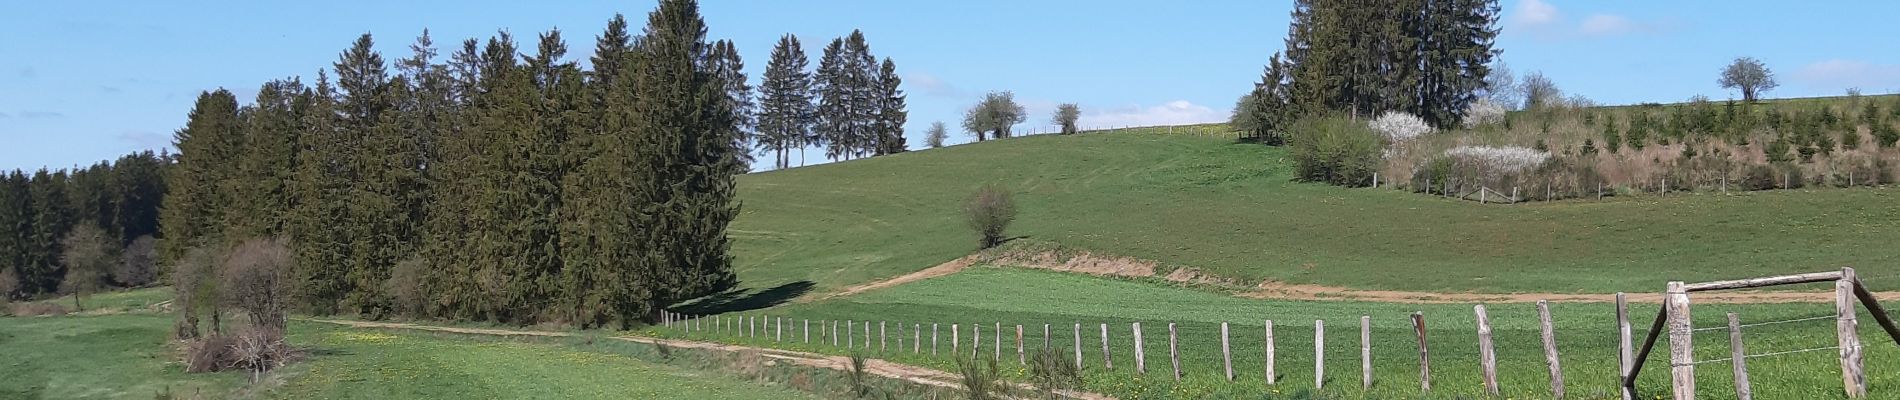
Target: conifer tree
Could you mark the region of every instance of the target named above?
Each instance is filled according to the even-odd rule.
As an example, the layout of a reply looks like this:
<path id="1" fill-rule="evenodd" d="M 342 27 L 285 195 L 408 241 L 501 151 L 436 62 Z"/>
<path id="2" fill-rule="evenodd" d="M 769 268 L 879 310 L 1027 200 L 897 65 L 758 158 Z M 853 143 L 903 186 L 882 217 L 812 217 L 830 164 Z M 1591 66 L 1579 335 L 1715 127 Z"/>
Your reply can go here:
<path id="1" fill-rule="evenodd" d="M 907 150 L 906 140 L 904 134 L 904 125 L 907 121 L 906 96 L 900 87 L 901 79 L 895 71 L 895 66 L 891 59 L 885 57 L 874 79 L 877 91 L 875 97 L 877 114 L 873 126 L 877 140 L 875 154 L 882 155 L 899 153 Z"/>
<path id="2" fill-rule="evenodd" d="M 760 100 L 757 122 L 759 137 L 758 144 L 762 150 L 772 152 L 775 156 L 775 168 L 789 168 L 791 151 L 801 151 L 805 147 L 813 129 L 813 99 L 811 74 L 806 71 L 808 60 L 797 37 L 788 34 L 782 36 L 773 50 L 759 90 Z"/>
<path id="3" fill-rule="evenodd" d="M 33 208 L 29 191 L 29 179 L 20 170 L 13 170 L 0 177 L 0 275 L 10 278 L 16 278 L 35 269 L 27 264 L 32 227 Z M 4 300 L 15 293 L 0 293 L 0 300 Z"/>
<path id="4" fill-rule="evenodd" d="M 299 123 L 301 129 L 297 136 L 299 151 L 296 157 L 293 190 L 297 198 L 290 222 L 293 249 L 297 263 L 292 275 L 296 285 L 295 300 L 304 311 L 320 315 L 338 313 L 343 296 L 353 289 L 348 277 L 351 254 L 349 246 L 355 239 L 350 230 L 341 226 L 350 215 L 350 204 L 354 197 L 351 186 L 353 170 L 349 157 L 354 150 L 346 133 L 339 129 L 336 94 L 326 71 L 320 69 L 313 89 L 303 93 L 301 102 L 309 104 Z"/>
<path id="5" fill-rule="evenodd" d="M 50 171 L 42 168 L 32 176 L 28 186 L 33 218 L 27 245 L 26 259 L 23 264 L 26 268 L 20 271 L 20 287 L 27 293 L 51 293 L 57 290 L 65 271 L 60 258 L 63 248 L 61 241 L 75 223 L 75 213 L 68 192 L 68 174 L 64 171 Z"/>
<path id="6" fill-rule="evenodd" d="M 845 48 L 844 38 L 838 38 L 829 43 L 824 49 L 812 81 L 818 98 L 815 113 L 814 130 L 807 143 L 824 148 L 826 158 L 834 160 L 848 157 L 852 149 L 852 136 L 855 132 L 852 105 L 853 88 L 850 79 L 850 57 Z"/>
<path id="7" fill-rule="evenodd" d="M 237 100 L 230 92 L 221 89 L 201 94 L 190 113 L 185 127 L 175 133 L 173 145 L 179 150 L 176 163 L 167 174 L 164 205 L 160 213 L 160 227 L 163 232 L 160 252 L 162 260 L 176 260 L 187 248 L 212 244 L 222 235 L 218 228 L 224 220 L 222 215 L 229 205 L 219 187 L 236 168 L 230 161 L 238 158 L 236 143 L 240 134 Z"/>
<path id="8" fill-rule="evenodd" d="M 561 212 L 564 219 L 560 233 L 562 301 L 557 305 L 563 318 L 583 327 L 598 327 L 622 319 L 621 301 L 631 297 L 625 294 L 642 289 L 628 285 L 637 283 L 623 273 L 643 269 L 647 264 L 618 250 L 633 239 L 631 227 L 635 217 L 631 182 L 638 181 L 632 160 L 632 74 L 638 63 L 624 16 L 616 15 L 597 39 L 592 64 L 595 68 L 586 84 L 589 98 L 587 129 L 574 133 L 565 149 L 574 169 L 564 177 Z"/>
<path id="9" fill-rule="evenodd" d="M 752 97 L 753 87 L 747 82 L 748 78 L 744 71 L 744 62 L 731 40 L 721 40 L 714 43 L 709 59 L 711 67 L 724 83 L 728 107 L 734 111 L 734 115 L 740 128 L 738 133 L 733 139 L 735 147 L 748 150 L 740 153 L 741 162 L 749 166 L 753 160 L 749 150 L 756 140 L 754 136 L 756 105 Z"/>
<path id="10" fill-rule="evenodd" d="M 295 78 L 271 81 L 261 87 L 253 104 L 247 108 L 249 112 L 242 130 L 244 147 L 236 159 L 238 196 L 231 212 L 226 215 L 226 225 L 237 238 L 271 237 L 284 233 L 293 197 L 290 193 L 301 114 L 308 105 L 302 102 L 306 88 Z"/>

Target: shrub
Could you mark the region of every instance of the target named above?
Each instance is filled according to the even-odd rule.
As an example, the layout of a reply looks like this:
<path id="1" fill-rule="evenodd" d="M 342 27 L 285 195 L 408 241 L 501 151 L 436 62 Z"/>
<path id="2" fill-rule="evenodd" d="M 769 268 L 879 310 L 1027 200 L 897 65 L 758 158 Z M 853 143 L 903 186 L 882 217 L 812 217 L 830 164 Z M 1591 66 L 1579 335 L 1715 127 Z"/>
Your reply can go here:
<path id="1" fill-rule="evenodd" d="M 157 277 L 157 258 L 155 252 L 155 239 L 149 235 L 143 235 L 130 242 L 122 252 L 120 261 L 112 273 L 114 281 L 123 286 L 132 287 L 138 287 L 148 285 L 155 281 Z"/>
<path id="2" fill-rule="evenodd" d="M 25 317 L 38 316 L 49 316 L 64 315 L 69 312 L 64 306 L 50 301 L 44 302 L 30 302 L 14 304 L 10 306 L 10 313 L 15 316 Z"/>
<path id="3" fill-rule="evenodd" d="M 286 299 L 290 292 L 290 271 L 294 262 L 286 240 L 281 238 L 269 239 L 248 239 L 236 246 L 224 260 L 220 274 L 220 292 L 225 303 L 247 314 L 253 327 L 282 330 L 285 323 Z"/>
<path id="4" fill-rule="evenodd" d="M 118 260 L 117 247 L 115 240 L 108 236 L 104 230 L 91 223 L 82 223 L 72 229 L 61 242 L 63 249 L 60 257 L 67 270 L 61 285 L 73 295 L 76 310 L 84 311 L 80 302 L 81 297 L 96 291 L 103 286 L 109 272 Z"/>
<path id="5" fill-rule="evenodd" d="M 215 277 L 215 256 L 210 248 L 197 247 L 186 250 L 174 266 L 171 276 L 174 292 L 173 306 L 180 313 L 175 328 L 175 336 L 183 340 L 199 336 L 198 323 L 200 314 L 209 314 L 213 321 L 213 331 L 221 331 L 217 301 L 217 283 Z"/>
<path id="6" fill-rule="evenodd" d="M 1378 170 L 1382 155 L 1382 143 L 1377 133 L 1366 127 L 1338 117 L 1305 118 L 1295 123 L 1292 154 L 1295 162 L 1297 178 L 1304 181 L 1323 182 L 1343 186 L 1363 186 L 1370 183 L 1374 172 Z"/>
<path id="7" fill-rule="evenodd" d="M 1432 126 L 1421 118 L 1404 112 L 1389 111 L 1382 114 L 1377 118 L 1369 121 L 1368 127 L 1394 143 L 1406 141 L 1433 132 Z"/>
<path id="8" fill-rule="evenodd" d="M 1044 390 L 1050 399 L 1060 398 L 1058 391 L 1082 387 L 1082 380 L 1080 369 L 1074 359 L 1065 356 L 1067 349 L 1051 347 L 1042 347 L 1030 361 L 1031 375 L 1036 385 Z"/>
<path id="9" fill-rule="evenodd" d="M 419 258 L 410 258 L 397 263 L 391 270 L 389 279 L 385 283 L 383 289 L 386 295 L 391 301 L 396 313 L 412 317 L 424 316 L 427 311 L 427 299 L 423 287 L 424 274 L 427 267 L 426 262 Z"/>
<path id="10" fill-rule="evenodd" d="M 1758 190 L 1771 190 L 1777 188 L 1781 185 L 1780 174 L 1776 171 L 1774 167 L 1767 165 L 1752 165 L 1746 169 L 1741 183 L 1744 189 L 1753 191 Z"/>
<path id="11" fill-rule="evenodd" d="M 997 362 L 992 358 L 964 357 L 956 357 L 959 376 L 959 382 L 970 400 L 986 400 L 1001 399 L 1006 397 L 1007 383 L 1003 381 Z"/>
<path id="12" fill-rule="evenodd" d="M 1499 173 L 1513 173 L 1522 172 L 1540 166 L 1550 158 L 1549 153 L 1529 148 L 1514 146 L 1495 147 L 1491 146 L 1459 146 L 1446 151 L 1445 155 L 1454 159 L 1462 166 L 1484 171 L 1493 171 Z"/>
<path id="13" fill-rule="evenodd" d="M 284 365 L 291 357 L 292 351 L 284 339 L 284 332 L 280 329 L 271 327 L 253 326 L 240 331 L 232 341 L 228 368 L 253 371 L 253 382 L 258 375 Z"/>
<path id="14" fill-rule="evenodd" d="M 1466 128 L 1473 129 L 1478 127 L 1503 123 L 1507 111 L 1504 106 L 1485 98 L 1480 98 L 1467 106 L 1463 116 L 1463 123 Z"/>
<path id="15" fill-rule="evenodd" d="M 991 184 L 980 187 L 965 204 L 964 209 L 967 224 L 979 234 L 981 248 L 990 248 L 1002 243 L 1005 230 L 1015 217 L 1016 211 L 1010 192 L 999 186 Z"/>
<path id="16" fill-rule="evenodd" d="M 850 381 L 853 398 L 865 398 L 870 396 L 871 390 L 867 368 L 866 359 L 862 354 L 856 353 L 850 354 L 850 370 L 848 376 Z"/>

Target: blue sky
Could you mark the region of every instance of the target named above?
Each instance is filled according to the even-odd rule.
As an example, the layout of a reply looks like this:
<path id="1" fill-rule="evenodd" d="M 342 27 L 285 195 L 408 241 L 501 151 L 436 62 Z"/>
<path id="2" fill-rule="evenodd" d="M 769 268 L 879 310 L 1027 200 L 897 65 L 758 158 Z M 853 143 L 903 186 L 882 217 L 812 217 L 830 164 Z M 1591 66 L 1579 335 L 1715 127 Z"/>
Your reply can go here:
<path id="1" fill-rule="evenodd" d="M 265 80 L 295 75 L 311 78 L 362 32 L 374 33 L 387 59 L 401 58 L 420 30 L 429 27 L 440 48 L 506 28 L 525 41 L 550 28 L 562 28 L 574 59 L 585 59 L 604 24 L 616 11 L 643 25 L 650 1 L 265 2 L 251 1 L 132 2 L 60 1 L 12 3 L 0 18 L 0 169 L 59 168 L 87 164 L 135 150 L 165 148 L 199 92 L 224 86 L 247 100 Z M 1019 130 L 1047 129 L 1048 115 L 1059 102 L 1080 102 L 1085 127 L 1223 121 L 1233 102 L 1258 76 L 1262 63 L 1282 46 L 1291 1 L 934 1 L 709 1 L 701 5 L 713 38 L 735 39 L 755 82 L 777 37 L 788 32 L 801 37 L 814 65 L 824 43 L 855 28 L 864 30 L 876 56 L 894 58 L 910 95 L 909 137 L 914 148 L 931 120 L 955 125 L 961 109 L 989 90 L 1014 90 L 1032 116 Z M 1759 57 L 1776 72 L 1782 84 L 1770 97 L 1837 95 L 1854 86 L 1870 94 L 1900 91 L 1900 31 L 1891 27 L 1900 1 L 1727 1 L 1721 2 L 1505 0 L 1499 43 L 1504 61 L 1520 74 L 1540 70 L 1566 90 L 1608 104 L 1681 101 L 1699 93 L 1718 100 L 1738 96 L 1714 84 L 1717 70 L 1738 55 Z"/>

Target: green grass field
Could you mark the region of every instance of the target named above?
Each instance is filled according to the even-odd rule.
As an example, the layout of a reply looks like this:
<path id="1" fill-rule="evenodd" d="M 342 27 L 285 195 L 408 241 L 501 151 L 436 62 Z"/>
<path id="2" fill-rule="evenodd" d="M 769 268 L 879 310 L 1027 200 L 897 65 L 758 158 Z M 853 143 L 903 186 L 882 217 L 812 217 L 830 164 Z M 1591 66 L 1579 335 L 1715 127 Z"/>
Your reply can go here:
<path id="1" fill-rule="evenodd" d="M 750 174 L 740 178 L 742 214 L 731 228 L 739 277 L 750 288 L 796 294 L 806 289 L 827 290 L 915 271 L 971 253 L 977 240 L 959 218 L 960 202 L 981 184 L 999 183 L 1014 191 L 1020 215 L 1008 232 L 1023 241 L 1191 267 L 1250 283 L 1265 279 L 1371 289 L 1492 292 L 1576 292 L 1655 291 L 1667 280 L 1704 280 L 1833 269 L 1845 265 L 1859 266 L 1867 277 L 1899 273 L 1900 253 L 1885 250 L 1900 239 L 1900 193 L 1888 188 L 1755 192 L 1735 195 L 1687 194 L 1500 206 L 1474 204 L 1400 192 L 1292 182 L 1285 149 L 1234 143 L 1231 136 L 1214 134 L 1110 133 L 1015 138 L 818 166 Z"/>
<path id="2" fill-rule="evenodd" d="M 951 323 L 962 324 L 963 351 L 968 352 L 972 324 L 982 325 L 982 357 L 993 357 L 993 323 L 1005 326 L 1004 362 L 1019 379 L 1025 375 L 1014 354 L 1014 325 L 1024 324 L 1032 348 L 1041 346 L 1042 324 L 1052 324 L 1052 342 L 1071 357 L 1073 324 L 1082 323 L 1088 389 L 1123 398 L 1256 397 L 1264 393 L 1292 394 L 1313 389 L 1313 321 L 1325 320 L 1328 372 L 1323 393 L 1344 398 L 1472 398 L 1482 394 L 1475 320 L 1472 305 L 1285 301 L 1242 299 L 1216 292 L 1144 280 L 1116 280 L 1037 270 L 977 268 L 953 275 L 827 301 L 793 305 L 751 314 L 787 317 L 787 342 L 657 329 L 660 334 L 842 354 L 853 352 L 831 346 L 824 320 L 888 321 L 890 339 L 903 338 L 902 352 L 868 354 L 954 371 L 949 353 Z M 1612 304 L 1564 304 L 1551 304 L 1570 398 L 1614 398 L 1616 393 L 1616 330 Z M 1550 392 L 1534 304 L 1498 304 L 1488 307 L 1496 337 L 1502 391 L 1506 398 L 1549 398 Z M 1834 349 L 1750 360 L 1757 399 L 1842 398 Z M 1750 355 L 1834 345 L 1833 319 L 1748 327 L 1745 340 Z M 1900 392 L 1900 350 L 1864 315 L 1861 329 L 1871 392 L 1878 398 Z M 1725 312 L 1737 312 L 1746 324 L 1829 314 L 1832 304 L 1712 305 L 1694 307 L 1696 328 L 1726 326 Z M 1413 311 L 1423 311 L 1429 328 L 1434 390 L 1427 396 L 1420 396 L 1415 339 L 1408 317 Z M 1729 364 L 1724 361 L 1699 366 L 1700 394 L 1707 398 L 1733 397 Z M 1359 316 L 1371 316 L 1375 381 L 1371 391 L 1359 390 Z M 1667 339 L 1649 360 L 1639 386 L 1642 393 L 1668 395 Z M 1280 383 L 1269 387 L 1263 380 L 1264 319 L 1275 319 Z M 1697 333 L 1697 360 L 1716 360 L 1730 354 L 1725 330 Z M 1219 350 L 1219 323 L 1230 321 L 1238 382 L 1225 382 Z M 1177 323 L 1185 383 L 1173 385 L 1167 353 L 1167 323 Z M 1148 374 L 1135 374 L 1130 322 L 1143 322 Z M 1632 318 L 1638 342 L 1659 306 L 1632 304 Z M 1100 324 L 1109 324 L 1114 371 L 1102 370 Z M 909 355 L 912 324 L 922 324 L 923 355 Z M 941 356 L 929 357 L 930 324 L 938 324 Z M 813 320 L 816 345 L 802 343 L 804 319 Z"/>

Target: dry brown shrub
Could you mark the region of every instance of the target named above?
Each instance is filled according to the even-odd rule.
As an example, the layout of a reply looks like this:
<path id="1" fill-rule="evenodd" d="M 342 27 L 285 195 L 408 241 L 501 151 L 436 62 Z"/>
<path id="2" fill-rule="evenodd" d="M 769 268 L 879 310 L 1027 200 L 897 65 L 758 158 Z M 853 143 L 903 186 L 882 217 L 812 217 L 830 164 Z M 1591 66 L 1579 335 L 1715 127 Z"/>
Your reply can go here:
<path id="1" fill-rule="evenodd" d="M 235 365 L 236 356 L 235 345 L 237 341 L 234 336 L 214 334 L 194 340 L 187 341 L 184 350 L 185 365 L 187 373 L 214 372 L 226 370 Z"/>
<path id="2" fill-rule="evenodd" d="M 285 325 L 286 300 L 291 293 L 290 274 L 294 261 L 286 240 L 282 238 L 268 239 L 249 239 L 236 246 L 224 260 L 219 274 L 221 293 L 225 303 L 245 313 L 249 318 L 252 326 L 281 331 Z"/>
<path id="3" fill-rule="evenodd" d="M 11 311 L 12 315 L 23 317 L 40 316 L 55 316 L 68 314 L 69 310 L 62 305 L 49 301 L 45 302 L 35 302 L 19 303 L 11 305 Z"/>

